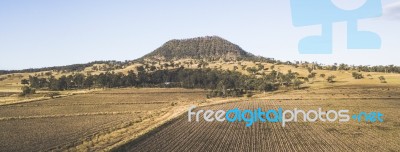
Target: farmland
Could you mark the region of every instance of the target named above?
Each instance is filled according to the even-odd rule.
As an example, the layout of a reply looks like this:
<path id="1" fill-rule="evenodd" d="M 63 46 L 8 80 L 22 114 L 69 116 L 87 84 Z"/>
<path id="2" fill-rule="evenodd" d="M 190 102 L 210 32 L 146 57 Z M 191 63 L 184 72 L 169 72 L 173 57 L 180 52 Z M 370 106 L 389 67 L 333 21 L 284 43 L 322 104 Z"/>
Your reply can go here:
<path id="1" fill-rule="evenodd" d="M 100 150 L 117 143 L 124 138 L 130 138 L 144 129 L 142 128 L 154 125 L 158 117 L 169 115 L 170 109 L 189 104 L 193 104 L 200 101 L 205 100 L 205 94 L 203 90 L 167 89 L 112 89 L 101 91 L 67 96 L 60 98 L 41 100 L 0 106 L 0 147 L 1 151 L 46 151 L 55 150 L 59 151 L 64 150 L 80 151 L 87 150 Z M 123 130 L 129 128 L 129 132 L 120 132 Z M 105 139 L 100 137 L 114 137 Z"/>
<path id="2" fill-rule="evenodd" d="M 266 91 L 254 89 L 242 96 L 206 99 L 208 92 L 213 90 L 170 88 L 140 88 L 152 86 L 145 85 L 113 87 L 95 85 L 91 88 L 73 88 L 65 90 L 56 90 L 48 88 L 35 88 L 36 92 L 25 96 L 21 95 L 21 87 L 28 86 L 20 82 L 34 75 L 45 78 L 42 74 L 47 72 L 27 73 L 20 73 L 1 75 L 0 88 L 0 151 L 140 151 L 299 151 L 400 151 L 400 123 L 398 111 L 400 107 L 400 75 L 395 73 L 364 72 L 365 79 L 356 79 L 352 77 L 352 70 L 335 70 L 317 69 L 312 71 L 317 76 L 305 79 L 311 74 L 306 65 L 293 66 L 245 61 L 234 61 L 230 62 L 216 61 L 210 62 L 202 67 L 197 66 L 200 62 L 189 60 L 180 60 L 178 64 L 184 63 L 187 69 L 213 68 L 215 70 L 233 70 L 257 78 L 262 78 L 276 71 L 284 73 L 296 72 L 298 78 L 303 78 L 303 83 L 298 87 L 276 83 L 279 89 L 272 91 Z M 325 110 L 347 109 L 355 113 L 362 111 L 378 111 L 385 114 L 383 123 L 366 123 L 351 121 L 347 123 L 324 123 L 320 122 L 312 123 L 299 122 L 295 123 L 288 123 L 284 129 L 280 123 L 256 123 L 247 129 L 244 123 L 195 122 L 189 123 L 187 119 L 186 111 L 191 105 L 197 105 L 199 109 L 225 110 L 234 108 L 247 109 L 275 109 L 279 107 L 286 109 L 298 108 L 305 110 L 314 110 L 321 107 Z M 138 66 L 152 63 L 136 63 L 114 71 L 126 73 L 131 70 L 135 71 Z M 59 78 L 64 75 L 73 76 L 73 72 L 67 73 L 52 71 L 55 78 Z M 261 64 L 264 68 L 255 73 L 249 73 L 246 67 L 260 67 Z M 95 74 L 101 74 L 107 71 L 90 71 L 93 67 L 89 67 L 80 74 L 91 72 Z M 216 84 L 217 89 L 224 89 L 223 80 L 209 84 Z M 333 82 L 328 82 L 326 77 L 320 75 L 332 75 L 337 76 Z M 198 82 L 206 77 L 200 77 L 180 82 Z M 155 65 L 158 69 L 163 69 L 161 65 L 172 63 L 164 62 Z M 164 67 L 164 70 L 172 70 L 177 67 Z M 269 82 L 268 78 L 259 82 Z M 385 82 L 381 81 L 381 77 L 385 77 Z M 164 85 L 155 85 L 151 87 L 158 87 Z M 235 82 L 246 80 L 231 80 Z M 225 88 L 226 91 L 233 88 Z"/>
<path id="3" fill-rule="evenodd" d="M 300 90 L 291 92 L 272 93 L 262 95 L 257 99 L 217 105 L 205 107 L 199 107 L 199 109 L 224 110 L 232 109 L 237 107 L 241 109 L 255 109 L 259 107 L 263 109 L 276 109 L 280 107 L 284 109 L 290 109 L 297 108 L 305 110 L 317 109 L 321 106 L 324 110 L 333 109 L 331 110 L 347 109 L 355 113 L 362 111 L 379 111 L 385 114 L 383 123 L 373 123 L 350 121 L 345 123 L 333 122 L 317 122 L 313 123 L 305 122 L 289 123 L 283 128 L 280 123 L 256 123 L 247 129 L 244 122 L 240 123 L 216 122 L 205 122 L 202 120 L 199 122 L 188 122 L 187 114 L 182 115 L 147 134 L 115 150 L 138 151 L 400 151 L 400 115 L 398 111 L 400 104 L 398 96 L 400 92 L 399 88 L 393 87 L 382 88 L 382 87 L 359 88 L 352 86 L 348 86 L 344 88 L 331 89 Z M 347 96 L 353 97 L 353 95 L 358 95 L 353 98 Z"/>
<path id="4" fill-rule="evenodd" d="M 254 91 L 253 97 L 216 98 L 206 99 L 207 91 L 200 89 L 160 88 L 104 88 L 56 91 L 43 89 L 27 96 L 19 96 L 19 88 L 23 86 L 17 78 L 3 80 L 0 84 L 0 151 L 116 151 L 120 150 L 135 151 L 271 151 L 400 151 L 400 122 L 398 110 L 400 106 L 399 74 L 374 73 L 367 79 L 355 80 L 348 71 L 332 71 L 337 77 L 335 83 L 328 83 L 322 77 L 316 78 L 297 89 L 286 87 L 270 92 Z M 247 129 L 244 123 L 195 122 L 189 123 L 187 119 L 186 111 L 190 105 L 197 105 L 199 109 L 225 110 L 234 108 L 247 109 L 275 109 L 279 107 L 286 109 L 298 108 L 305 110 L 314 110 L 321 107 L 325 110 L 331 109 L 335 110 L 347 109 L 355 113 L 362 111 L 378 111 L 385 114 L 383 123 L 367 123 L 351 121 L 347 123 L 324 123 L 320 122 L 312 123 L 288 123 L 284 129 L 280 123 L 256 123 Z M 381 83 L 378 77 L 384 75 L 388 83 Z M 316 72 L 327 74 L 331 71 L 321 70 Z M 54 97 L 48 97 L 52 93 L 59 93 Z"/>

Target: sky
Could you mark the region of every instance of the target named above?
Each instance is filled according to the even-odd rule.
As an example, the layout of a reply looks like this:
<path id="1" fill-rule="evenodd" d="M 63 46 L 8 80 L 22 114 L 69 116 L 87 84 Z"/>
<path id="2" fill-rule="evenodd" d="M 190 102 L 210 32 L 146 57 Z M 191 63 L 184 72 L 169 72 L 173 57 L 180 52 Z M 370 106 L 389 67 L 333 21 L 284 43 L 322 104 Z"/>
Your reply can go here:
<path id="1" fill-rule="evenodd" d="M 382 42 L 382 49 L 370 50 L 349 50 L 346 46 L 346 22 L 338 22 L 333 24 L 333 54 L 315 55 L 300 54 L 298 50 L 298 43 L 303 37 L 320 34 L 322 27 L 318 25 L 299 27 L 293 27 L 290 4 L 290 0 L 256 0 L 250 1 L 228 0 L 167 0 L 117 0 L 113 1 L 99 0 L 65 0 L 61 1 L 47 0 L 1 0 L 0 5 L 0 70 L 13 70 L 75 64 L 101 60 L 116 60 L 120 61 L 136 59 L 154 50 L 169 40 L 217 35 L 240 46 L 245 50 L 256 55 L 273 58 L 285 61 L 308 61 L 326 64 L 341 63 L 360 65 L 400 65 L 400 45 L 399 41 L 400 29 L 400 0 L 382 0 L 383 10 L 383 16 L 378 18 L 364 19 L 358 21 L 358 29 L 372 31 L 380 35 Z M 366 0 L 331 0 L 334 4 L 343 9 L 348 9 L 364 3 Z"/>

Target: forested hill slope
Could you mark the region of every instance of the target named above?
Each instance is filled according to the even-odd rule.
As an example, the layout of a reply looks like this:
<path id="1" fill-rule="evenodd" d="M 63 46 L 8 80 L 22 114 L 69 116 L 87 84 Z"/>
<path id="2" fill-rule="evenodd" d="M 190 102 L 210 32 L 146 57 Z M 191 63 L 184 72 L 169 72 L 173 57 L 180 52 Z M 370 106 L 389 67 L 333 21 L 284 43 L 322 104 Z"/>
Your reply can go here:
<path id="1" fill-rule="evenodd" d="M 166 61 L 170 60 L 183 59 L 189 58 L 193 59 L 216 60 L 223 59 L 230 60 L 245 59 L 250 60 L 254 60 L 259 58 L 250 53 L 247 52 L 237 45 L 230 42 L 220 37 L 216 36 L 208 36 L 204 37 L 200 37 L 187 39 L 177 40 L 170 40 L 154 51 L 148 54 L 140 59 L 155 60 L 153 59 Z"/>

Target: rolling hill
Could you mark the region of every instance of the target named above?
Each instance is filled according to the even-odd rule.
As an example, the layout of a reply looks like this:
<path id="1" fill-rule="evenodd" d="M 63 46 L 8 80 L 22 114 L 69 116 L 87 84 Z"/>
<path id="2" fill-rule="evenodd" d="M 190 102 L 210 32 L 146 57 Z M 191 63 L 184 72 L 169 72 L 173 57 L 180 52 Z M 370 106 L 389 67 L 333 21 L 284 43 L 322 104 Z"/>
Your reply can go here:
<path id="1" fill-rule="evenodd" d="M 256 56 L 246 51 L 237 45 L 217 36 L 207 36 L 205 37 L 200 37 L 180 40 L 176 39 L 167 42 L 152 52 L 138 59 L 124 62 L 116 61 L 97 61 L 84 64 L 78 64 L 63 66 L 21 70 L 0 71 L 0 88 L 4 88 L 8 91 L 20 91 L 21 84 L 20 83 L 22 79 L 29 79 L 29 76 L 36 76 L 40 78 L 48 78 L 49 74 L 56 78 L 78 74 L 88 75 L 100 75 L 108 72 L 113 73 L 121 73 L 126 75 L 130 71 L 138 72 L 137 68 L 143 68 L 148 73 L 164 70 L 171 70 L 180 68 L 196 70 L 197 69 L 207 69 L 223 71 L 234 71 L 246 75 L 254 76 L 261 79 L 272 72 L 288 73 L 290 71 L 298 74 L 299 78 L 306 79 L 311 73 L 315 73 L 309 85 L 322 84 L 327 84 L 325 78 L 320 75 L 332 76 L 337 76 L 336 81 L 351 84 L 379 84 L 384 81 L 391 85 L 400 84 L 398 77 L 400 72 L 400 67 L 392 65 L 386 66 L 358 66 L 342 64 L 328 65 L 321 65 L 316 63 L 304 62 L 286 62 L 258 56 Z M 352 76 L 353 72 L 358 72 L 366 78 L 355 80 Z M 380 77 L 387 78 L 382 81 Z"/>

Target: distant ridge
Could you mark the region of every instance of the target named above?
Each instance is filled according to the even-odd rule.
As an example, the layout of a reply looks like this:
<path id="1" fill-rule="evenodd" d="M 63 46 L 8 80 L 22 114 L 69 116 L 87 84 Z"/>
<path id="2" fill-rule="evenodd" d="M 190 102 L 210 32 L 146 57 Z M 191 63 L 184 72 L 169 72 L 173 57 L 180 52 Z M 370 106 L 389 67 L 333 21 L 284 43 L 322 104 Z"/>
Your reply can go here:
<path id="1" fill-rule="evenodd" d="M 176 40 L 178 39 L 171 40 L 167 42 L 158 48 L 154 51 L 142 57 L 141 59 L 150 60 L 167 60 L 165 61 L 180 59 L 184 59 L 189 58 L 194 59 L 217 60 L 222 59 L 229 60 L 233 60 L 244 59 L 251 60 L 259 58 L 250 53 L 247 52 L 237 45 L 230 42 L 220 37 L 216 36 L 207 36 L 205 37 L 201 37 L 186 39 Z"/>
<path id="2" fill-rule="evenodd" d="M 203 37 L 199 37 L 186 39 L 177 39 L 171 40 L 163 44 L 163 45 L 152 52 L 140 58 L 132 60 L 118 61 L 111 60 L 107 61 L 97 61 L 81 64 L 76 64 L 61 66 L 56 66 L 40 68 L 34 68 L 19 70 L 0 70 L 0 75 L 16 73 L 26 73 L 50 71 L 63 72 L 67 72 L 84 71 L 86 67 L 91 67 L 96 64 L 103 64 L 109 66 L 106 71 L 110 71 L 124 68 L 135 63 L 144 63 L 149 62 L 154 63 L 157 61 L 174 61 L 180 59 L 190 59 L 208 61 L 215 61 L 221 59 L 227 61 L 238 61 L 243 60 L 248 61 L 269 63 L 276 64 L 292 65 L 299 66 L 300 62 L 295 62 L 275 60 L 274 58 L 268 58 L 260 56 L 256 56 L 248 52 L 244 51 L 241 47 L 222 38 L 217 36 L 207 36 Z M 400 73 L 400 66 L 390 65 L 383 66 L 383 65 L 372 66 L 366 65 L 359 65 L 359 66 L 343 64 L 337 65 L 323 65 L 316 63 L 312 63 L 323 69 L 329 69 L 334 71 L 342 69 L 351 69 L 366 72 Z"/>

